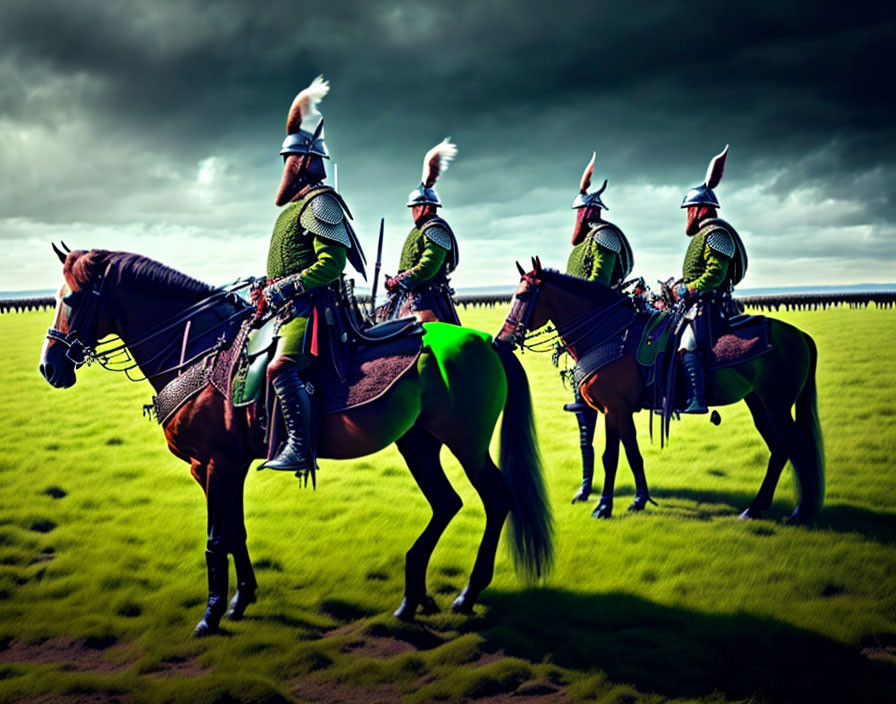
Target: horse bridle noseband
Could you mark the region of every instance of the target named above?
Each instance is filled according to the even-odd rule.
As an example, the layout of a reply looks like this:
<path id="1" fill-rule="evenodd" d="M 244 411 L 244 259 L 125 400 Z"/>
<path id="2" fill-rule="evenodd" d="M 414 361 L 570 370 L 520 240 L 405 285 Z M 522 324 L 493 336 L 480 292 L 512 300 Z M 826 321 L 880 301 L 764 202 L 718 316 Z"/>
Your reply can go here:
<path id="1" fill-rule="evenodd" d="M 66 333 L 55 328 L 49 328 L 46 338 L 58 342 L 66 347 L 66 357 L 75 364 L 76 369 L 85 364 L 90 364 L 100 358 L 96 350 L 97 339 L 93 339 L 92 344 L 86 337 L 82 338 L 79 329 L 91 331 L 92 336 L 96 338 L 96 329 L 99 306 L 110 264 L 99 278 L 98 282 L 92 281 L 86 305 L 80 305 L 74 308 L 70 319 L 69 332 Z"/>
<path id="2" fill-rule="evenodd" d="M 541 282 L 533 276 L 527 273 L 522 276 L 522 280 L 526 281 L 531 287 L 526 293 L 525 299 L 519 297 L 519 293 L 515 295 L 513 304 L 505 320 L 499 339 L 509 341 L 513 347 L 527 348 L 525 342 L 533 315 L 536 308 L 535 304 Z"/>

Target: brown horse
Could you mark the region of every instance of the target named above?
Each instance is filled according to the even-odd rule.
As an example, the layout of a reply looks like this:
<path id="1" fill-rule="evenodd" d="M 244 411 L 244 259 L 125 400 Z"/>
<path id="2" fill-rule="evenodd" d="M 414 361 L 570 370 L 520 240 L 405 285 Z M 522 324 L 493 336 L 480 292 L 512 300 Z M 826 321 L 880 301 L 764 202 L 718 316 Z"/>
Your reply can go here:
<path id="1" fill-rule="evenodd" d="M 351 460 L 395 443 L 432 508 L 432 519 L 406 555 L 404 599 L 394 615 L 412 621 L 419 607 L 427 614 L 438 609 L 426 590 L 426 573 L 430 555 L 448 523 L 461 507 L 461 500 L 448 481 L 438 458 L 444 444 L 457 458 L 483 502 L 487 518 L 484 534 L 469 581 L 451 608 L 468 614 L 493 575 L 495 553 L 505 518 L 510 511 L 512 534 L 510 545 L 517 567 L 534 576 L 546 572 L 552 559 L 552 524 L 543 484 L 525 371 L 508 348 L 496 349 L 483 333 L 441 323 L 425 324 L 424 347 L 416 365 L 381 396 L 367 404 L 321 418 L 318 441 L 320 457 Z M 119 337 L 134 363 L 158 392 L 180 373 L 190 374 L 190 360 L 203 360 L 232 341 L 240 322 L 252 313 L 249 305 L 225 290 L 216 289 L 133 253 L 94 251 L 57 252 L 64 265 L 64 283 L 59 293 L 55 319 L 43 348 L 40 371 L 55 388 L 74 385 L 77 367 L 91 359 L 111 368 L 113 352 L 97 348 L 97 341 L 111 334 Z M 206 495 L 208 516 L 207 562 L 210 595 L 206 610 L 194 633 L 201 636 L 216 631 L 227 608 L 228 553 L 234 557 L 238 586 L 227 615 L 238 620 L 254 600 L 257 584 L 247 548 L 243 509 L 243 484 L 251 461 L 266 456 L 262 435 L 246 408 L 237 408 L 209 383 L 175 411 L 163 428 L 171 451 L 185 461 Z M 502 410 L 500 472 L 489 456 L 490 439 Z"/>
<path id="2" fill-rule="evenodd" d="M 822 506 L 824 490 L 824 450 L 818 417 L 815 378 L 817 362 L 817 350 L 811 336 L 779 320 L 768 319 L 770 351 L 760 356 L 707 374 L 707 396 L 709 406 L 729 405 L 744 400 L 751 412 L 756 427 L 771 451 L 766 474 L 758 494 L 740 517 L 757 519 L 770 507 L 779 477 L 788 460 L 794 465 L 801 498 L 790 520 L 801 523 L 813 520 Z M 534 270 L 522 274 L 510 313 L 496 341 L 511 344 L 523 343 L 527 334 L 552 321 L 560 338 L 568 348 L 575 338 L 581 338 L 588 321 L 594 321 L 609 307 L 629 305 L 624 295 L 600 283 L 585 281 L 542 268 L 538 259 L 533 259 Z M 620 440 L 636 480 L 636 503 L 649 497 L 632 414 L 641 408 L 645 389 L 633 350 L 627 352 L 583 381 L 579 391 L 589 405 L 606 415 L 606 447 L 603 457 L 605 476 L 604 495 L 598 507 L 610 516 Z M 795 405 L 796 419 L 790 414 Z"/>

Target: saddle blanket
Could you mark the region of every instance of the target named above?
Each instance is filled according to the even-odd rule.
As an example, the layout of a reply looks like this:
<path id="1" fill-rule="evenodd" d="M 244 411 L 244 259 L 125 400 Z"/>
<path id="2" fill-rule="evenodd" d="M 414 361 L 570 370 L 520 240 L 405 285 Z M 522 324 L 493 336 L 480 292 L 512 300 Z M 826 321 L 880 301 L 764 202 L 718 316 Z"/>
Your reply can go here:
<path id="1" fill-rule="evenodd" d="M 768 339 L 768 319 L 763 316 L 744 316 L 743 319 L 733 319 L 730 326 L 716 340 L 706 361 L 708 369 L 712 370 L 724 368 L 745 362 L 764 354 L 772 349 Z"/>
<path id="2" fill-rule="evenodd" d="M 422 334 L 409 334 L 387 342 L 355 347 L 341 377 L 333 364 L 320 364 L 315 382 L 319 390 L 318 397 L 321 401 L 321 413 L 339 413 L 376 400 L 415 365 L 422 351 Z M 232 373 L 240 360 L 240 350 L 234 349 L 246 342 L 246 335 L 238 335 L 235 343 L 198 361 L 164 387 L 153 399 L 152 407 L 157 421 L 164 426 L 181 407 L 211 383 L 225 398 L 230 398 L 232 390 Z M 245 406 L 254 401 L 265 401 L 265 384 L 260 384 L 255 398 L 246 400 Z M 275 338 L 271 343 L 271 357 L 276 343 Z"/>

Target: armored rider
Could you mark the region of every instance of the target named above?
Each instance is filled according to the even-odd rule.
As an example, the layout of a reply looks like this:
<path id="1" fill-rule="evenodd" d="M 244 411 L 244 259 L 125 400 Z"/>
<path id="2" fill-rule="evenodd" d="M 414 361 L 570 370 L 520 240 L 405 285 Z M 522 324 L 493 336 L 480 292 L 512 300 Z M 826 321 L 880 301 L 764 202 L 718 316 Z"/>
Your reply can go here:
<path id="1" fill-rule="evenodd" d="M 705 374 L 702 350 L 710 346 L 727 319 L 738 312 L 732 297 L 733 287 L 741 281 L 746 272 L 748 262 L 744 246 L 738 234 L 730 224 L 717 217 L 717 210 L 721 207 L 713 190 L 722 179 L 728 151 L 727 147 L 710 162 L 704 183 L 688 191 L 680 207 L 687 209 L 686 233 L 691 239 L 684 259 L 682 281 L 676 292 L 686 303 L 685 326 L 679 342 L 679 349 L 689 388 L 688 406 L 682 410 L 686 413 L 704 413 L 708 411 L 706 403 Z"/>
<path id="2" fill-rule="evenodd" d="M 325 316 L 313 316 L 315 301 L 326 286 L 338 280 L 348 260 L 363 276 L 365 259 L 349 220 L 350 213 L 341 196 L 332 188 L 322 183 L 326 176 L 323 159 L 329 158 L 322 131 L 323 119 L 316 107 L 329 90 L 329 83 L 319 76 L 293 100 L 286 124 L 287 135 L 280 152 L 284 160 L 284 171 L 275 202 L 284 207 L 274 226 L 267 262 L 268 285 L 263 290 L 264 302 L 277 312 L 281 321 L 277 354 L 268 370 L 287 432 L 287 438 L 274 457 L 260 467 L 309 473 L 315 469 L 315 424 L 317 408 L 312 376 L 316 350 L 311 343 L 319 332 L 312 327 Z"/>
<path id="3" fill-rule="evenodd" d="M 602 210 L 609 210 L 600 198 L 607 186 L 606 179 L 599 190 L 588 193 L 595 164 L 596 153 L 593 155 L 582 176 L 579 193 L 573 201 L 572 208 L 577 211 L 572 241 L 573 248 L 568 260 L 566 273 L 571 276 L 612 286 L 619 286 L 633 269 L 633 256 L 628 240 L 617 226 L 601 218 Z M 575 413 L 580 432 L 580 443 L 582 458 L 582 486 L 573 498 L 573 503 L 587 500 L 591 493 L 594 469 L 594 457 L 593 440 L 598 412 L 585 402 L 576 388 L 574 402 L 564 406 L 565 410 Z"/>
<path id="4" fill-rule="evenodd" d="M 408 313 L 415 313 L 424 320 L 435 320 L 456 324 L 460 323 L 451 295 L 448 277 L 457 267 L 459 257 L 456 237 L 447 222 L 437 215 L 437 209 L 442 206 L 434 187 L 439 176 L 457 154 L 457 147 L 446 138 L 426 153 L 424 160 L 421 184 L 409 194 L 408 204 L 414 224 L 404 243 L 399 264 L 399 274 L 386 278 L 385 286 L 391 297 L 389 307 L 391 315 L 396 317 Z"/>

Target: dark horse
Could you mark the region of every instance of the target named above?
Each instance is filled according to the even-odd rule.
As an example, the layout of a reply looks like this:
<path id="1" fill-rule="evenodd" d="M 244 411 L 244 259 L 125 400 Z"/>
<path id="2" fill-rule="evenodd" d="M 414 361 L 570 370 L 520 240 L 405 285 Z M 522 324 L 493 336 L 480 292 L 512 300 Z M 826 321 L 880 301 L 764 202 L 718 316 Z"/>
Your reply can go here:
<path id="1" fill-rule="evenodd" d="M 765 478 L 755 499 L 742 514 L 742 518 L 758 518 L 770 507 L 780 475 L 788 460 L 793 464 L 799 486 L 800 499 L 791 519 L 796 523 L 814 520 L 822 505 L 824 490 L 824 451 L 817 409 L 816 384 L 817 349 L 809 335 L 779 320 L 768 319 L 770 351 L 758 357 L 707 373 L 708 405 L 721 406 L 744 400 L 752 414 L 755 425 L 771 452 Z M 535 258 L 533 271 L 522 274 L 510 313 L 496 340 L 510 343 L 521 342 L 527 332 L 538 330 L 550 320 L 569 349 L 574 339 L 582 339 L 584 321 L 597 319 L 601 311 L 613 306 L 626 306 L 625 295 L 598 282 L 588 282 L 542 268 Z M 580 393 L 590 406 L 606 414 L 606 448 L 602 458 L 605 472 L 604 496 L 609 498 L 607 516 L 612 510 L 612 495 L 621 440 L 636 481 L 636 497 L 649 497 L 632 414 L 643 406 L 644 388 L 634 351 L 627 346 L 622 357 L 602 367 L 581 384 Z M 795 405 L 795 420 L 790 413 Z"/>
<path id="2" fill-rule="evenodd" d="M 500 533 L 509 510 L 512 530 L 511 550 L 517 567 L 528 575 L 543 575 L 552 561 L 552 523 L 545 495 L 526 375 L 509 348 L 497 349 L 482 333 L 434 322 L 425 326 L 424 349 L 416 364 L 382 396 L 365 405 L 321 418 L 318 445 L 321 458 L 349 459 L 371 454 L 395 442 L 432 509 L 432 518 L 406 555 L 404 599 L 394 615 L 412 621 L 419 607 L 428 614 L 438 609 L 426 590 L 426 568 L 437 541 L 462 504 L 439 463 L 440 448 L 445 444 L 459 461 L 485 506 L 485 531 L 469 581 L 451 607 L 457 612 L 470 613 L 481 591 L 491 582 Z M 213 351 L 221 337 L 232 340 L 234 328 L 252 311 L 239 299 L 138 255 L 100 250 L 57 252 L 64 265 L 64 283 L 59 292 L 55 319 L 43 348 L 40 371 L 55 388 L 74 385 L 76 368 L 87 359 L 105 360 L 96 342 L 111 334 L 117 336 L 157 392 L 176 376 L 184 360 L 201 359 Z M 195 632 L 201 636 L 216 631 L 224 614 L 238 620 L 255 597 L 257 584 L 247 549 L 243 510 L 243 485 L 251 460 L 264 457 L 266 450 L 246 408 L 238 408 L 209 384 L 178 409 L 163 428 L 171 451 L 186 462 L 207 498 L 209 595 L 207 609 Z M 502 410 L 500 472 L 489 456 L 489 442 Z M 227 611 L 228 554 L 232 554 L 239 586 Z"/>

